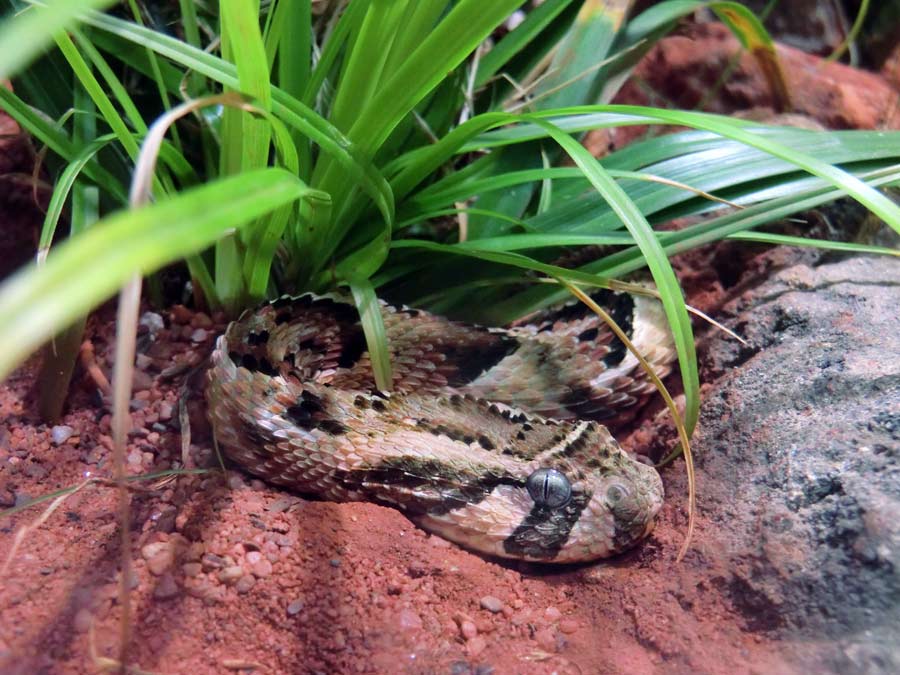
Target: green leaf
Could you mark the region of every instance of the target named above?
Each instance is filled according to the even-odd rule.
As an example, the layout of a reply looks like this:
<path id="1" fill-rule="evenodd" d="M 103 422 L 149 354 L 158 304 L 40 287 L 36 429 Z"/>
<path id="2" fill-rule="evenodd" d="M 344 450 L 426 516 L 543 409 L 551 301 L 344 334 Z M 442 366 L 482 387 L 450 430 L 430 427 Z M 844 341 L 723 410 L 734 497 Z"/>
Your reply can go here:
<path id="1" fill-rule="evenodd" d="M 583 172 L 588 180 L 609 204 L 622 221 L 640 249 L 652 274 L 671 328 L 678 356 L 686 401 L 685 426 L 690 436 L 699 416 L 699 376 L 692 328 L 681 289 L 667 256 L 651 227 L 634 203 L 601 165 L 580 143 L 551 124 L 540 120 L 535 120 L 563 149 Z"/>
<path id="2" fill-rule="evenodd" d="M 14 17 L 3 21 L 0 27 L 0 80 L 6 80 L 13 76 L 52 43 L 53 37 L 60 31 L 75 25 L 81 13 L 89 9 L 106 7 L 113 4 L 112 0 L 48 0 L 40 6 L 33 6 L 23 11 Z"/>
<path id="3" fill-rule="evenodd" d="M 301 197 L 305 188 L 298 178 L 281 169 L 261 169 L 192 189 L 165 201 L 133 210 L 121 211 L 108 216 L 80 235 L 59 245 L 41 268 L 28 266 L 0 285 L 0 379 L 6 376 L 17 363 L 56 332 L 109 297 L 136 272 L 148 274 L 173 261 L 202 250 L 227 231 Z"/>
<path id="4" fill-rule="evenodd" d="M 358 279 L 350 282 L 351 291 L 359 313 L 368 348 L 376 384 L 380 391 L 390 391 L 392 387 L 392 373 L 389 350 L 381 311 L 381 307 L 372 285 L 368 280 Z"/>

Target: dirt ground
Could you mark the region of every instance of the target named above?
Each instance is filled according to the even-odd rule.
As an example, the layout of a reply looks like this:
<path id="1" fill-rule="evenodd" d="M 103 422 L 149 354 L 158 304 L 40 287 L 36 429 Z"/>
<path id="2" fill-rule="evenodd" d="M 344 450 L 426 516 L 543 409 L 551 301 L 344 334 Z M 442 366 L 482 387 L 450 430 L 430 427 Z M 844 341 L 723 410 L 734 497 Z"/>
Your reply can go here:
<path id="1" fill-rule="evenodd" d="M 133 633 L 128 654 L 134 668 L 157 673 L 400 673 L 456 675 L 647 673 L 795 673 L 791 654 L 765 632 L 756 630 L 724 581 L 728 528 L 704 518 L 702 490 L 695 542 L 682 564 L 674 561 L 686 529 L 684 465 L 679 461 L 661 471 L 668 498 L 653 536 L 631 553 L 596 565 L 557 567 L 491 561 L 418 530 L 398 511 L 366 503 L 332 504 L 288 494 L 231 469 L 222 474 L 213 456 L 199 393 L 188 404 L 192 433 L 187 466 L 208 468 L 205 473 L 133 481 L 131 534 Z M 12 675 L 96 672 L 118 654 L 122 608 L 117 599 L 120 557 L 115 489 L 91 481 L 59 503 L 50 500 L 0 519 L 0 594 L 0 672 Z M 55 427 L 39 422 L 32 393 L 38 362 L 36 357 L 0 385 L 0 510 L 111 474 L 110 411 L 85 370 L 77 371 L 68 412 Z M 164 326 L 153 341 L 145 340 L 138 364 L 127 455 L 128 472 L 135 477 L 180 466 L 183 439 L 178 401 L 184 376 L 164 377 L 176 364 L 197 365 L 209 351 L 220 324 L 207 316 L 176 307 L 161 314 Z M 708 252 L 681 258 L 678 266 L 693 305 L 713 312 L 728 295 Z M 113 311 L 107 305 L 87 325 L 99 368 L 110 373 Z M 642 425 L 624 443 L 633 449 L 661 448 L 672 435 L 651 406 Z M 51 504 L 56 506 L 45 522 L 26 532 L 15 555 L 9 556 L 22 528 L 37 521 Z M 772 261 L 743 253 L 743 268 L 758 273 Z M 666 42 L 647 58 L 672 61 L 672 42 Z M 22 227 L 5 227 L 3 237 L 21 236 Z M 887 98 L 897 94 L 879 79 Z"/>
<path id="2" fill-rule="evenodd" d="M 470 553 L 416 528 L 399 511 L 365 503 L 334 504 L 292 496 L 230 469 L 225 475 L 215 468 L 199 400 L 192 401 L 191 465 L 212 466 L 208 474 L 135 482 L 132 529 L 134 633 L 131 652 L 134 664 L 145 670 L 170 673 L 216 673 L 239 669 L 281 673 L 575 673 L 690 672 L 789 671 L 763 637 L 747 630 L 726 594 L 716 587 L 716 560 L 704 554 L 706 525 L 701 518 L 694 548 L 681 565 L 673 561 L 685 529 L 683 465 L 676 464 L 663 472 L 669 499 L 653 537 L 634 552 L 607 563 L 566 568 L 494 562 Z M 115 490 L 94 483 L 65 499 L 42 527 L 29 532 L 4 575 L 0 655 L 5 673 L 92 672 L 94 656 L 115 657 L 122 611 L 116 600 L 119 559 Z M 110 473 L 110 417 L 92 392 L 94 381 L 82 374 L 69 414 L 53 429 L 36 420 L 30 395 L 35 365 L 29 363 L 0 388 L 2 503 L 8 507 Z M 207 317 L 179 309 L 165 316 L 166 327 L 140 360 L 127 461 L 129 474 L 147 474 L 171 468 L 182 452 L 177 409 L 180 381 L 160 383 L 159 371 L 181 361 L 193 362 L 207 352 L 216 330 Z M 90 331 L 100 365 L 107 371 L 113 332 L 109 308 L 93 320 Z M 5 559 L 18 528 L 38 518 L 49 502 L 2 520 L 0 558 Z"/>

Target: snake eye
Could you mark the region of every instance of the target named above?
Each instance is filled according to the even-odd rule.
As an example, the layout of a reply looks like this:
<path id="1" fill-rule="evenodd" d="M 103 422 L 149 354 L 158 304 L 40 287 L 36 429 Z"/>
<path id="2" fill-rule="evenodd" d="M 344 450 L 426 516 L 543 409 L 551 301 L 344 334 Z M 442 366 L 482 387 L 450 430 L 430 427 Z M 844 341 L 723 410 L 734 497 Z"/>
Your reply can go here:
<path id="1" fill-rule="evenodd" d="M 619 504 L 629 496 L 629 492 L 626 486 L 619 483 L 610 484 L 606 494 L 607 500 L 612 506 Z"/>
<path id="2" fill-rule="evenodd" d="M 558 470 L 545 468 L 540 468 L 533 472 L 526 481 L 526 486 L 529 493 L 536 505 L 557 508 L 567 503 L 571 497 L 571 484 L 565 475 Z"/>

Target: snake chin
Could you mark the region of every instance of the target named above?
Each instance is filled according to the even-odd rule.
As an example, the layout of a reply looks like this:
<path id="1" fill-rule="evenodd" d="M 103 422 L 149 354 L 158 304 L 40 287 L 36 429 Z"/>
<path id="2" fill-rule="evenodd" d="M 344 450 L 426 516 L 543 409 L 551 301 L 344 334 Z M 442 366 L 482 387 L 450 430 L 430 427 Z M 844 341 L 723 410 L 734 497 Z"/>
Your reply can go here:
<path id="1" fill-rule="evenodd" d="M 621 461 L 617 462 L 614 472 L 597 475 L 593 480 L 593 493 L 579 519 L 570 531 L 566 545 L 552 561 L 556 563 L 585 561 L 603 558 L 622 553 L 634 547 L 651 533 L 657 516 L 663 504 L 664 492 L 661 479 L 655 469 L 627 458 L 623 452 Z"/>

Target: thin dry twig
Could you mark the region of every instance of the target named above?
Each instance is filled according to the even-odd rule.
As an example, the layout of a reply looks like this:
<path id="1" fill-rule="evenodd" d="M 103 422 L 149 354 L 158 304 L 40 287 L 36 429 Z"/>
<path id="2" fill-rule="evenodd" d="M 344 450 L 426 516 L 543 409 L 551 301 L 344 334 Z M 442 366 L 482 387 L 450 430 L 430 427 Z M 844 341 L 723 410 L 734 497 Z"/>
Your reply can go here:
<path id="1" fill-rule="evenodd" d="M 558 280 L 603 320 L 637 359 L 664 399 L 673 418 L 680 440 L 684 457 L 688 479 L 688 526 L 684 541 L 676 557 L 676 562 L 680 562 L 689 548 L 695 525 L 695 478 L 693 460 L 688 436 L 681 416 L 672 398 L 656 373 L 613 319 L 582 290 L 576 286 L 564 280 Z"/>
<path id="2" fill-rule="evenodd" d="M 619 281 L 614 279 L 608 281 L 608 286 L 610 290 L 626 292 L 639 295 L 643 295 L 660 299 L 660 295 L 657 290 L 634 284 Z M 746 346 L 749 343 L 739 335 L 714 319 L 702 311 L 687 304 L 685 306 L 687 310 Z"/>
<path id="3" fill-rule="evenodd" d="M 44 512 L 34 522 L 22 526 L 16 533 L 13 540 L 12 546 L 3 565 L 0 569 L 0 577 L 5 577 L 9 567 L 23 541 L 28 534 L 38 528 L 49 519 L 55 510 L 71 496 L 97 479 L 89 478 L 76 486 L 73 490 L 54 499 Z"/>
<path id="4" fill-rule="evenodd" d="M 110 394 L 111 388 L 109 381 L 97 362 L 93 345 L 90 340 L 85 340 L 81 346 L 79 354 L 82 366 L 103 394 L 107 396 Z"/>

